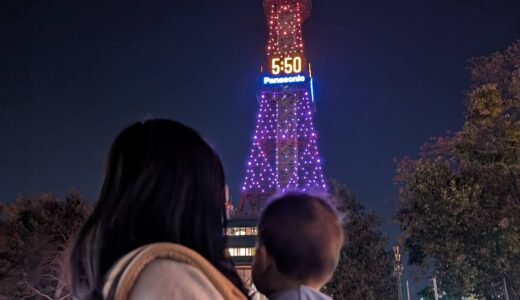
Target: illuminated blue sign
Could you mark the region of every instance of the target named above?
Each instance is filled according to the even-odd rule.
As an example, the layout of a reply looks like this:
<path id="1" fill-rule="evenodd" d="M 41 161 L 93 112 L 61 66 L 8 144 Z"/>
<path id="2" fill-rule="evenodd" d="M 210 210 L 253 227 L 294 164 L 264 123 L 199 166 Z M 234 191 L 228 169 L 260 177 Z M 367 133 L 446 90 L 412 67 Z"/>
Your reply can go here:
<path id="1" fill-rule="evenodd" d="M 305 82 L 306 79 L 305 76 L 299 75 L 295 76 L 285 77 L 264 77 L 263 80 L 263 84 L 270 85 L 277 84 L 296 83 L 300 83 Z"/>
<path id="2" fill-rule="evenodd" d="M 311 77 L 310 81 L 311 97 L 311 101 L 314 102 L 315 102 L 315 96 L 314 91 L 313 80 Z"/>

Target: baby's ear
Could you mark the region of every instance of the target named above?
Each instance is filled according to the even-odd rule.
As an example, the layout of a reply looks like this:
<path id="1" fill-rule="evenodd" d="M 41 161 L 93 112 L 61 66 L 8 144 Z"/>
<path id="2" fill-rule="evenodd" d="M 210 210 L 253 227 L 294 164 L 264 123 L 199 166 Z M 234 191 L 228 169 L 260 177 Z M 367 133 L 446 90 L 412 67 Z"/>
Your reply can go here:
<path id="1" fill-rule="evenodd" d="M 255 257 L 255 263 L 260 272 L 264 273 L 270 269 L 273 262 L 272 259 L 267 252 L 267 251 L 264 245 L 257 245 Z"/>
<path id="2" fill-rule="evenodd" d="M 264 294 L 268 294 L 272 292 L 272 276 L 275 274 L 272 272 L 273 262 L 272 258 L 268 254 L 266 250 L 265 246 L 257 244 L 255 256 L 253 261 L 252 270 L 252 279 L 254 284 L 259 291 Z"/>

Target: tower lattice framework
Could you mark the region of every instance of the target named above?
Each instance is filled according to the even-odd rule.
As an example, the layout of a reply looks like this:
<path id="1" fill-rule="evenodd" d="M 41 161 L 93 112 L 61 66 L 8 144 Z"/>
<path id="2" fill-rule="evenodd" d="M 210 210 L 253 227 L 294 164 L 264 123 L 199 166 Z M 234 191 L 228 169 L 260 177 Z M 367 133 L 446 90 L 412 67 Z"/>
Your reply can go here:
<path id="1" fill-rule="evenodd" d="M 263 5 L 269 29 L 268 43 L 266 48 L 267 64 L 263 68 L 264 82 L 257 96 L 259 105 L 257 120 L 251 151 L 247 164 L 245 178 L 242 187 L 238 210 L 242 212 L 257 213 L 263 206 L 268 197 L 275 193 L 289 190 L 312 191 L 322 191 L 326 190 L 317 144 L 318 137 L 313 124 L 313 113 L 315 109 L 312 81 L 312 73 L 304 52 L 304 44 L 302 34 L 302 23 L 311 14 L 311 0 L 264 0 Z"/>

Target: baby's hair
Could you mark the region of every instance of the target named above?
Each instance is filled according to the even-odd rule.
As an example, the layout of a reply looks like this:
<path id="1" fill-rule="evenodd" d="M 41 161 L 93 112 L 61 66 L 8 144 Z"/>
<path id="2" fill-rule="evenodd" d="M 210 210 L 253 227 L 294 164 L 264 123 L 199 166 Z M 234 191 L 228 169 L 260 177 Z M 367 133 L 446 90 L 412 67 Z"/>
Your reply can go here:
<path id="1" fill-rule="evenodd" d="M 273 199 L 265 209 L 260 219 L 258 229 L 259 244 L 264 246 L 267 252 L 275 260 L 278 270 L 283 274 L 292 278 L 304 281 L 309 280 L 321 280 L 328 277 L 333 273 L 338 261 L 339 251 L 343 243 L 343 231 L 341 222 L 336 212 L 326 200 L 321 197 L 299 192 L 292 192 Z"/>

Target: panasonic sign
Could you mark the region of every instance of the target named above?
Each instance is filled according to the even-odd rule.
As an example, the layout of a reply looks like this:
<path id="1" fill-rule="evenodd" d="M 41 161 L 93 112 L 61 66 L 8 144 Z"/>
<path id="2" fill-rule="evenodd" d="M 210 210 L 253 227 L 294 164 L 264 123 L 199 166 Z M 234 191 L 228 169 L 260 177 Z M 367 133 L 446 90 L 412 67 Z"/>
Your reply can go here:
<path id="1" fill-rule="evenodd" d="M 276 78 L 268 77 L 264 77 L 263 80 L 263 84 L 268 85 L 278 84 L 295 83 L 300 83 L 305 82 L 306 79 L 305 76 L 299 75 L 295 76 L 287 77 L 274 77 Z"/>

